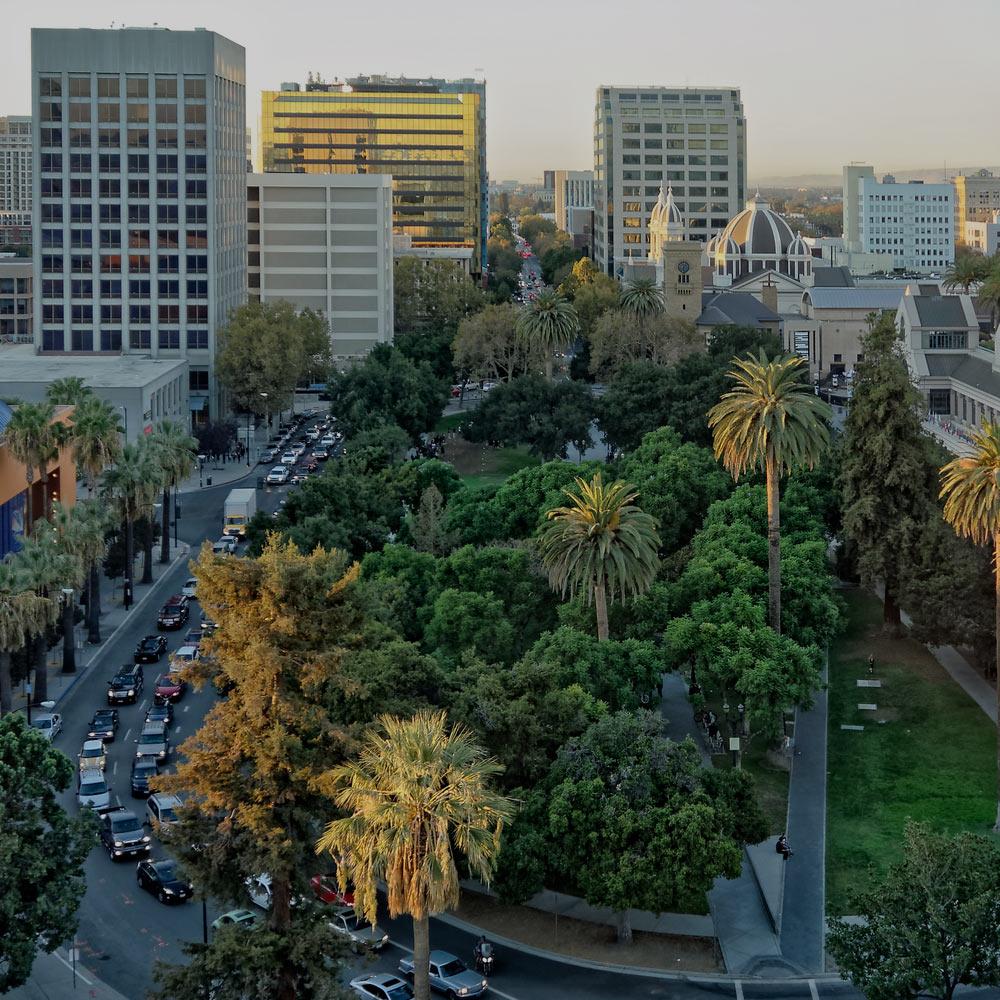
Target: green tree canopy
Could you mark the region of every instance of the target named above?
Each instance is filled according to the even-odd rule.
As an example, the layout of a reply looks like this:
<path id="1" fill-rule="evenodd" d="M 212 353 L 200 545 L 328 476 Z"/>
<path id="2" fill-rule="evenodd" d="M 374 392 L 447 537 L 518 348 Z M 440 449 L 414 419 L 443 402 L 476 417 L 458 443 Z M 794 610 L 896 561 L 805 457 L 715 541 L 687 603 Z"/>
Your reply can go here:
<path id="1" fill-rule="evenodd" d="M 474 381 L 489 380 L 507 381 L 528 372 L 540 362 L 534 357 L 524 339 L 518 336 L 516 326 L 519 310 L 510 302 L 494 305 L 488 305 L 480 312 L 464 319 L 459 325 L 453 346 L 456 367 Z"/>
<path id="2" fill-rule="evenodd" d="M 441 332 L 453 336 L 463 318 L 480 310 L 485 304 L 483 294 L 457 264 L 447 261 L 424 261 L 415 257 L 404 256 L 396 259 L 394 266 L 394 322 L 396 335 L 407 335 L 420 331 Z"/>

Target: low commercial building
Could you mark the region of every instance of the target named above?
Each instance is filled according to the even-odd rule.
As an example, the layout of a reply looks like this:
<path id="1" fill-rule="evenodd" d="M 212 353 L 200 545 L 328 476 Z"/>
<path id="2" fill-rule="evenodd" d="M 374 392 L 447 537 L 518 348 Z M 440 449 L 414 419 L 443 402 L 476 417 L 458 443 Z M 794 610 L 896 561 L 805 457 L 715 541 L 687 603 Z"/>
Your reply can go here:
<path id="1" fill-rule="evenodd" d="M 580 248 L 589 246 L 592 235 L 593 223 L 593 210 L 594 175 L 592 170 L 579 170 L 575 171 L 559 170 L 554 172 L 554 202 L 555 220 L 558 228 L 572 235 L 575 247 L 579 242 Z"/>
<path id="2" fill-rule="evenodd" d="M 393 292 L 392 177 L 386 174 L 267 173 L 248 175 L 248 281 L 250 298 L 262 301 L 286 300 L 298 309 L 311 308 L 328 320 L 335 361 L 345 361 L 365 356 L 376 344 L 390 342 L 393 334 Z"/>
<path id="3" fill-rule="evenodd" d="M 44 400 L 49 384 L 58 379 L 76 376 L 119 412 L 128 442 L 151 432 L 156 424 L 164 420 L 179 422 L 185 427 L 208 420 L 208 389 L 201 395 L 189 395 L 188 362 L 184 359 L 153 358 L 130 355 L 108 357 L 94 356 L 84 357 L 39 355 L 30 345 L 0 346 L 0 398 L 10 401 L 36 402 Z"/>
<path id="4" fill-rule="evenodd" d="M 1000 248 L 1000 209 L 990 214 L 987 220 L 979 221 L 965 221 L 964 226 L 964 242 L 969 249 L 977 251 L 986 256 L 994 256 Z"/>
<path id="5" fill-rule="evenodd" d="M 413 257 L 427 262 L 432 261 L 450 261 L 463 270 L 466 274 L 471 276 L 473 259 L 473 252 L 471 248 L 463 247 L 430 247 L 419 244 L 414 244 L 411 235 L 403 233 L 393 233 L 393 259 L 404 257 Z"/>
<path id="6" fill-rule="evenodd" d="M 30 258 L 20 258 L 12 256 L 0 256 L 0 343 L 32 343 L 33 302 L 32 279 L 33 266 Z"/>

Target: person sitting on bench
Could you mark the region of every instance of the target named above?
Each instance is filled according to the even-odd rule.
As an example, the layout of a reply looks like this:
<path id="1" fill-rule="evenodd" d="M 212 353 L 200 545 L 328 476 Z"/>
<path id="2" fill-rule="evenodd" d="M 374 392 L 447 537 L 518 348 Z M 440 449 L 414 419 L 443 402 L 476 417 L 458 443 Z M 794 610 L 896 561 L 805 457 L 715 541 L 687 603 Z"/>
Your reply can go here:
<path id="1" fill-rule="evenodd" d="M 783 859 L 787 861 L 793 853 L 788 843 L 786 835 L 782 834 L 778 839 L 775 846 L 776 852 L 782 855 Z"/>

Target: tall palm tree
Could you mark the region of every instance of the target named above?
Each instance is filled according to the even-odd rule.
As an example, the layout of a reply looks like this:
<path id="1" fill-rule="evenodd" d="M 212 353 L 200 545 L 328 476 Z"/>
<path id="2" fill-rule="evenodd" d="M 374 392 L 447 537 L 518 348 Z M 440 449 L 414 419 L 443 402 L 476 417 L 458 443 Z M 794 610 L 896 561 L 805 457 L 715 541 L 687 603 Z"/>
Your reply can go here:
<path id="1" fill-rule="evenodd" d="M 28 634 L 34 632 L 40 622 L 45 620 L 49 614 L 48 603 L 35 594 L 16 556 L 0 561 L 0 717 L 12 710 L 13 694 L 11 667 L 12 654 L 23 648 Z"/>
<path id="2" fill-rule="evenodd" d="M 768 530 L 769 621 L 773 631 L 781 633 L 780 529 L 779 492 L 781 474 L 802 466 L 812 467 L 829 441 L 830 408 L 805 381 L 805 364 L 801 357 L 786 356 L 770 361 L 762 351 L 757 359 L 733 358 L 733 369 L 727 373 L 734 385 L 709 412 L 708 425 L 713 430 L 715 455 L 736 480 L 748 469 L 763 468 L 766 479 Z"/>
<path id="3" fill-rule="evenodd" d="M 163 420 L 154 430 L 149 440 L 156 460 L 161 469 L 163 481 L 161 541 L 160 563 L 170 563 L 170 490 L 175 487 L 190 473 L 194 466 L 198 447 L 197 441 L 178 423 Z"/>
<path id="4" fill-rule="evenodd" d="M 538 352 L 544 359 L 546 377 L 551 381 L 553 372 L 553 355 L 562 348 L 568 347 L 579 333 L 580 325 L 574 306 L 562 295 L 553 289 L 546 289 L 539 293 L 536 299 L 521 310 L 516 322 L 516 334 L 533 350 Z"/>
<path id="5" fill-rule="evenodd" d="M 159 469 L 145 440 L 134 444 L 127 444 L 123 447 L 115 465 L 105 471 L 102 480 L 104 493 L 114 506 L 120 519 L 125 541 L 125 584 L 127 592 L 126 604 L 130 604 L 134 596 L 134 530 L 136 520 L 150 508 L 159 488 Z"/>
<path id="6" fill-rule="evenodd" d="M 634 320 L 639 329 L 642 355 L 645 356 L 647 350 L 646 331 L 646 320 L 662 312 L 664 307 L 662 289 L 653 278 L 637 278 L 624 286 L 620 294 L 619 303 L 621 310 Z"/>
<path id="7" fill-rule="evenodd" d="M 470 870 L 487 882 L 491 879 L 503 828 L 513 815 L 513 803 L 490 788 L 492 779 L 504 769 L 475 742 L 471 731 L 459 723 L 447 730 L 445 713 L 424 711 L 407 720 L 383 715 L 366 735 L 357 759 L 331 771 L 325 779 L 336 805 L 348 815 L 329 824 L 317 844 L 317 853 L 329 853 L 336 861 L 343 889 L 353 883 L 356 904 L 373 924 L 377 909 L 376 882 L 386 882 L 390 915 L 409 914 L 414 922 L 414 989 L 417 1000 L 429 1000 L 429 916 L 458 904 L 459 878 L 453 851 L 458 848 Z"/>
<path id="8" fill-rule="evenodd" d="M 988 262 L 989 267 L 982 276 L 982 282 L 977 293 L 977 298 L 980 303 L 989 307 L 991 311 L 991 329 L 996 330 L 997 326 L 997 313 L 1000 308 L 1000 260 L 994 258 Z"/>
<path id="9" fill-rule="evenodd" d="M 79 403 L 73 415 L 70 441 L 78 469 L 86 478 L 91 495 L 93 495 L 98 479 L 103 472 L 116 461 L 121 451 L 122 444 L 120 436 L 123 432 L 116 411 L 104 400 L 91 396 Z"/>
<path id="10" fill-rule="evenodd" d="M 4 433 L 7 445 L 14 459 L 25 466 L 27 489 L 25 520 L 26 533 L 31 530 L 33 518 L 32 488 L 37 472 L 41 473 L 43 488 L 43 516 L 48 516 L 48 464 L 57 457 L 59 440 L 53 423 L 55 412 L 51 403 L 25 403 L 16 407 Z"/>
<path id="11" fill-rule="evenodd" d="M 99 619 L 91 610 L 92 587 L 99 584 L 99 577 L 95 583 L 93 570 L 103 558 L 107 549 L 107 533 L 112 523 L 109 509 L 95 500 L 78 501 L 71 509 L 54 504 L 52 525 L 61 549 L 75 560 L 75 565 L 71 580 L 67 581 L 77 588 L 83 586 L 86 591 L 88 642 L 100 642 Z M 72 630 L 70 612 L 64 608 L 64 670 L 68 671 L 75 667 L 72 647 L 66 643 Z"/>
<path id="12" fill-rule="evenodd" d="M 93 390 L 85 384 L 82 378 L 73 376 L 53 380 L 46 389 L 46 400 L 54 405 L 78 405 L 86 399 L 93 397 Z"/>
<path id="13" fill-rule="evenodd" d="M 599 471 L 589 483 L 580 478 L 575 478 L 575 486 L 563 490 L 571 504 L 547 512 L 547 522 L 539 529 L 542 560 L 553 588 L 571 596 L 581 591 L 596 608 L 598 639 L 605 642 L 609 634 L 607 603 L 618 595 L 624 598 L 645 592 L 652 584 L 659 565 L 658 552 L 660 541 L 656 528 L 656 520 L 633 503 L 638 494 L 634 487 L 622 481 L 605 484 Z"/>
<path id="14" fill-rule="evenodd" d="M 994 829 L 1000 833 L 1000 424 L 985 423 L 981 430 L 973 432 L 973 451 L 971 455 L 954 459 L 941 468 L 942 483 L 940 496 L 945 499 L 943 515 L 957 533 L 970 539 L 974 544 L 991 545 L 993 550 L 997 660 L 996 694 L 998 709 L 997 738 L 998 779 L 997 814 Z"/>

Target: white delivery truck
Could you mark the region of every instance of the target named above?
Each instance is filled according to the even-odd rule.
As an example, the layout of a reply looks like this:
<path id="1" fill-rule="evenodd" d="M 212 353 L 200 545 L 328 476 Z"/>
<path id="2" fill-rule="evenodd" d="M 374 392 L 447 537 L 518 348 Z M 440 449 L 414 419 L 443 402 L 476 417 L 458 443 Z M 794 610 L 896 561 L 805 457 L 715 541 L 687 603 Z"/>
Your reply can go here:
<path id="1" fill-rule="evenodd" d="M 224 520 L 223 535 L 234 535 L 241 539 L 245 538 L 248 522 L 255 514 L 257 507 L 255 489 L 232 489 L 226 499 L 224 509 Z"/>

